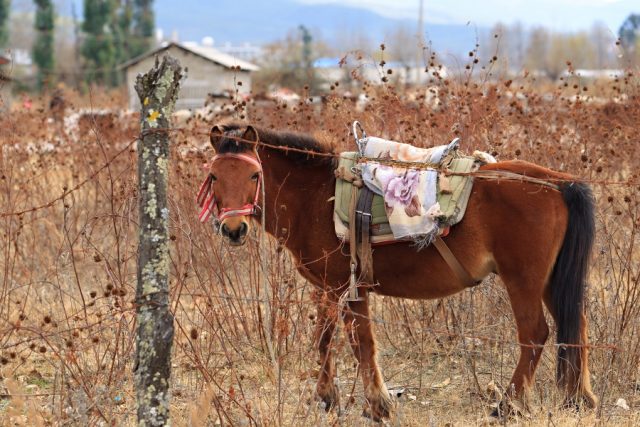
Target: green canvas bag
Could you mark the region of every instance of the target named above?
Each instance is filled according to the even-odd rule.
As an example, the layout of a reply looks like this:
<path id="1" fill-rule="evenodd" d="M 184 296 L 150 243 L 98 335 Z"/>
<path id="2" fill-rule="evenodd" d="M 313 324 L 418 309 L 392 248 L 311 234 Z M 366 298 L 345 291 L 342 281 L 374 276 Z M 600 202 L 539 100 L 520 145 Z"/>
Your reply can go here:
<path id="1" fill-rule="evenodd" d="M 437 200 L 443 213 L 439 220 L 442 227 L 452 226 L 460 222 L 464 216 L 473 185 L 473 177 L 468 175 L 448 175 L 444 177 L 441 173 L 438 178 L 437 193 Z M 349 210 L 351 198 L 351 191 L 361 191 L 349 181 L 338 177 L 336 181 L 334 205 L 335 221 L 341 221 L 343 226 L 348 228 L 349 220 Z M 392 235 L 384 205 L 383 197 L 375 194 L 372 205 L 372 235 L 377 236 Z M 460 173 L 464 174 L 476 171 L 482 163 L 476 157 L 464 156 L 454 154 L 449 158 L 445 159 L 442 164 L 443 169 L 453 173 Z M 357 152 L 343 152 L 340 156 L 337 170 L 350 171 L 355 164 Z M 443 179 L 447 180 L 446 185 L 440 183 Z M 343 176 L 345 172 L 337 173 L 337 176 Z"/>

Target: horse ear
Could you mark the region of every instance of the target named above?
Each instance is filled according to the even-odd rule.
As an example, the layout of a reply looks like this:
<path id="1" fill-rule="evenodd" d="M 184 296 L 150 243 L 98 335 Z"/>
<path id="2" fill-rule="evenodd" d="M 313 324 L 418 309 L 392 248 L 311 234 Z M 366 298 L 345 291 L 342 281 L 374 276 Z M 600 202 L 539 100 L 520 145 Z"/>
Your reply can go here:
<path id="1" fill-rule="evenodd" d="M 222 142 L 222 137 L 224 133 L 224 127 L 220 125 L 214 125 L 211 130 L 210 133 L 210 141 L 213 147 L 217 152 L 219 147 L 221 140 Z"/>
<path id="2" fill-rule="evenodd" d="M 259 141 L 259 136 L 257 131 L 255 127 L 251 125 L 248 125 L 242 137 L 242 139 L 246 141 L 257 142 Z M 254 145 L 254 149 L 257 148 Z"/>

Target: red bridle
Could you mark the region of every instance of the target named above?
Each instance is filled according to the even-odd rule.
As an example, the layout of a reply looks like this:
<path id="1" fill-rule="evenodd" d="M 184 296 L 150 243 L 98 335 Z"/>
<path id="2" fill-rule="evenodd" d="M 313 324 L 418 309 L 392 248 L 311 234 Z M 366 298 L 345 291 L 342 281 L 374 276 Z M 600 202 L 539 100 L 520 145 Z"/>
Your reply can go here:
<path id="1" fill-rule="evenodd" d="M 199 215 L 200 222 L 206 222 L 213 213 L 217 220 L 221 222 L 228 217 L 251 215 L 256 213 L 260 207 L 258 203 L 261 186 L 261 176 L 258 180 L 254 199 L 252 203 L 248 203 L 240 207 L 235 208 L 225 207 L 219 209 L 217 213 L 215 212 L 217 207 L 217 201 L 213 189 L 213 175 L 210 173 L 200 187 L 196 200 L 198 204 L 202 209 Z M 259 168 L 259 173 L 262 174 L 262 166 L 259 158 L 255 158 L 245 154 L 226 153 L 217 155 L 211 160 L 211 164 L 217 160 L 228 159 L 236 159 L 244 161 L 256 166 Z"/>

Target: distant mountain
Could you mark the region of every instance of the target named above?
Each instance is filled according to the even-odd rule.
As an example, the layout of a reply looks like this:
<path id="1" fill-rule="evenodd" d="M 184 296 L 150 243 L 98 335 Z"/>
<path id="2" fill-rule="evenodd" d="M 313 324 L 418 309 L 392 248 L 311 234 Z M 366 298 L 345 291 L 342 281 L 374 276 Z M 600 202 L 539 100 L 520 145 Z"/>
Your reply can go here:
<path id="1" fill-rule="evenodd" d="M 417 15 L 415 20 L 387 18 L 364 8 L 331 4 L 304 4 L 289 0 L 155 0 L 156 27 L 162 29 L 166 38 L 170 38 L 175 30 L 180 41 L 200 41 L 205 37 L 213 37 L 216 45 L 250 43 L 256 45 L 262 45 L 285 37 L 289 31 L 294 30 L 300 25 L 307 27 L 315 37 L 348 50 L 354 46 L 342 46 L 346 37 L 358 38 L 358 34 L 366 34 L 374 45 L 388 41 L 385 36 L 392 30 L 404 26 L 409 34 L 415 33 L 417 25 Z M 429 16 L 425 15 L 425 34 L 435 50 L 442 54 L 463 54 L 472 49 L 476 42 L 476 33 L 485 34 L 489 29 L 467 25 L 429 24 Z M 83 18 L 83 0 L 54 0 L 57 12 L 66 17 L 71 17 L 71 2 L 75 5 L 77 17 Z M 22 0 L 12 3 L 12 13 L 33 12 L 32 1 Z"/>
<path id="2" fill-rule="evenodd" d="M 309 5 L 297 3 L 290 0 L 217 0 L 213 1 L 191 0 L 155 0 L 156 26 L 164 31 L 165 37 L 169 37 L 173 31 L 177 31 L 180 41 L 198 41 L 207 36 L 213 37 L 217 46 L 225 43 L 240 44 L 245 43 L 262 44 L 282 38 L 291 30 L 303 25 L 310 29 L 312 34 L 331 43 L 345 34 L 365 33 L 374 43 L 385 42 L 385 35 L 392 29 L 404 25 L 410 33 L 415 32 L 418 21 L 387 18 L 365 9 L 336 5 Z M 432 41 L 434 49 L 442 53 L 446 52 L 459 54 L 472 49 L 475 44 L 476 29 L 470 26 L 429 24 L 427 15 L 425 27 L 428 39 Z"/>

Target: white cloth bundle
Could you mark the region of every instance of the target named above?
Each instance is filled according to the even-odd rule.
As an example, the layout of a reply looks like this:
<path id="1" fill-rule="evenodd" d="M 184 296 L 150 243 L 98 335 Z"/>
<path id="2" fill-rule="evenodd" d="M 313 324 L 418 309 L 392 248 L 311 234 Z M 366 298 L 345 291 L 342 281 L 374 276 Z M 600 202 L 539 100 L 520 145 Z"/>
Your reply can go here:
<path id="1" fill-rule="evenodd" d="M 395 239 L 411 238 L 422 246 L 430 244 L 437 234 L 439 228 L 438 217 L 442 215 L 437 199 L 437 185 L 438 173 L 434 168 L 422 169 L 409 168 L 387 165 L 372 160 L 362 165 L 362 174 L 364 182 L 372 191 L 383 196 L 391 230 Z M 368 136 L 364 150 L 364 156 L 371 159 L 391 160 L 402 162 L 421 162 L 440 164 L 447 154 L 458 147 L 458 139 L 449 144 L 426 149 L 418 148 L 411 145 Z"/>

